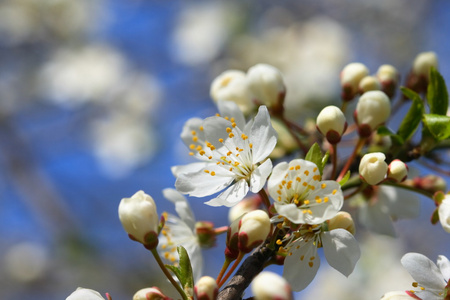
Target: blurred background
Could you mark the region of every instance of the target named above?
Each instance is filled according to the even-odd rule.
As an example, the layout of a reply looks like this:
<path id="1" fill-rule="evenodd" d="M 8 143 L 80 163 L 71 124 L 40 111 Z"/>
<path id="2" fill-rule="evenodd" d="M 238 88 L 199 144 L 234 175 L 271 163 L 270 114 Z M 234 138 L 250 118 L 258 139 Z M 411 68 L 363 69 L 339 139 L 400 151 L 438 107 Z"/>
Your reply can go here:
<path id="1" fill-rule="evenodd" d="M 130 196 L 140 189 L 153 196 L 160 211 L 174 212 L 173 206 L 162 197 L 161 189 L 175 185 L 170 166 L 192 162 L 179 137 L 184 122 L 190 117 L 207 117 L 217 112 L 209 96 L 209 86 L 213 78 L 229 68 L 245 70 L 259 62 L 269 63 L 279 68 L 285 76 L 288 93 L 286 102 L 291 120 L 299 122 L 316 114 L 327 103 L 339 104 L 339 71 L 347 64 L 354 61 L 364 62 L 374 74 L 380 64 L 393 64 L 405 77 L 415 56 L 422 51 L 434 51 L 438 54 L 440 71 L 448 81 L 450 77 L 450 37 L 446 28 L 450 28 L 450 2 L 446 0 L 360 0 L 321 1 L 313 0 L 271 1 L 266 0 L 230 1 L 75 0 L 1 0 L 0 5 L 0 236 L 0 299 L 62 300 L 79 286 L 110 293 L 114 300 L 131 299 L 134 292 L 141 288 L 158 285 L 168 289 L 150 254 L 140 245 L 128 239 L 117 217 L 117 208 L 121 198 Z M 428 199 L 422 199 L 421 221 L 403 220 L 396 223 L 398 239 L 360 231 L 357 237 L 363 251 L 362 257 L 354 273 L 348 279 L 329 267 L 324 259 L 315 282 L 298 295 L 298 299 L 323 299 L 332 292 L 334 299 L 379 299 L 385 291 L 410 289 L 411 279 L 400 265 L 400 257 L 408 251 L 422 252 L 435 262 L 438 254 L 449 255 L 449 237 L 439 225 L 433 226 L 428 222 L 435 205 Z M 213 220 L 217 226 L 228 225 L 227 209 L 206 207 L 201 200 L 191 198 L 190 203 L 198 220 Z M 223 260 L 223 237 L 219 237 L 217 249 L 205 250 L 206 275 L 216 277 Z"/>

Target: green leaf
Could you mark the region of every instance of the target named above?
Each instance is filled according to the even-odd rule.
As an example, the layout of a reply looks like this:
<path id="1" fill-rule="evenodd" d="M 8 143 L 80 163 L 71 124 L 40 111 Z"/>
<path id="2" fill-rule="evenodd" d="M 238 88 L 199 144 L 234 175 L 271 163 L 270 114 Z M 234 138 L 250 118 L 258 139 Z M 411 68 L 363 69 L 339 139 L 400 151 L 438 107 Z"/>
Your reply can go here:
<path id="1" fill-rule="evenodd" d="M 430 71 L 430 81 L 428 85 L 427 94 L 427 99 L 430 109 L 430 114 L 446 115 L 448 107 L 448 93 L 444 79 L 440 73 L 433 67 L 432 67 Z"/>
<path id="2" fill-rule="evenodd" d="M 377 134 L 383 136 L 389 136 L 391 137 L 391 141 L 396 145 L 400 145 L 404 144 L 404 140 L 398 135 L 393 132 L 388 128 L 384 126 L 379 126 L 377 130 Z"/>
<path id="3" fill-rule="evenodd" d="M 432 135 L 437 141 L 442 141 L 450 137 L 450 117 L 448 116 L 439 115 L 435 114 L 425 114 L 423 117 L 423 122 L 426 127 Z"/>
<path id="4" fill-rule="evenodd" d="M 192 267 L 190 261 L 189 256 L 185 248 L 181 246 L 178 246 L 177 249 L 179 256 L 179 263 L 180 277 L 179 279 L 182 285 L 182 286 L 188 297 L 194 295 L 190 295 L 191 291 L 193 291 L 194 287 L 194 283 Z"/>
<path id="5" fill-rule="evenodd" d="M 323 161 L 323 155 L 320 146 L 316 143 L 314 143 L 309 150 L 305 157 L 305 160 L 312 162 L 317 165 L 318 168 L 321 175 L 322 175 L 323 170 L 324 166 Z"/>
<path id="6" fill-rule="evenodd" d="M 345 175 L 339 182 L 340 186 L 342 186 L 347 182 L 350 177 L 351 172 L 349 171 L 347 171 Z"/>
<path id="7" fill-rule="evenodd" d="M 181 282 L 180 276 L 181 278 L 181 273 L 179 268 L 175 266 L 166 264 L 165 267 L 172 271 L 176 277 L 177 277 L 180 282 Z"/>
<path id="8" fill-rule="evenodd" d="M 421 121 L 422 117 L 424 113 L 424 106 L 423 101 L 419 95 L 415 92 L 407 88 L 402 87 L 401 90 L 405 96 L 412 100 L 410 108 L 408 112 L 401 123 L 397 132 L 398 136 L 405 141 L 411 138 L 411 137 L 417 129 Z"/>

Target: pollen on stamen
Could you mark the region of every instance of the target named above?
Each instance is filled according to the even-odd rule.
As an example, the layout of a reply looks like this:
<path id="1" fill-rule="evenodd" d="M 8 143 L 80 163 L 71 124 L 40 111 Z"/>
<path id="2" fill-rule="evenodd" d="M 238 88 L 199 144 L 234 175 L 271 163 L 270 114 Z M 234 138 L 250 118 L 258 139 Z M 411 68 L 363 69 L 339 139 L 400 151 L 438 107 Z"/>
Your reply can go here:
<path id="1" fill-rule="evenodd" d="M 418 286 L 418 282 L 413 282 L 412 285 L 413 287 L 417 288 Z"/>
<path id="2" fill-rule="evenodd" d="M 189 155 L 192 156 L 195 154 L 193 152 L 189 152 Z"/>
<path id="3" fill-rule="evenodd" d="M 276 200 L 280 202 L 282 200 L 281 196 L 279 196 L 276 198 L 278 199 Z"/>
<path id="4" fill-rule="evenodd" d="M 282 223 L 278 223 L 276 226 L 280 229 L 284 228 L 283 227 Z"/>
<path id="5" fill-rule="evenodd" d="M 290 170 L 294 170 L 294 166 L 293 166 L 288 169 Z"/>
<path id="6" fill-rule="evenodd" d="M 218 142 L 219 141 L 221 143 L 223 143 L 224 139 L 223 141 L 223 138 L 219 138 Z"/>
<path id="7" fill-rule="evenodd" d="M 320 175 L 315 175 L 314 177 L 313 175 L 313 180 L 318 181 L 320 180 Z"/>
<path id="8" fill-rule="evenodd" d="M 303 261 L 304 259 L 304 255 L 301 255 L 300 260 Z"/>
<path id="9" fill-rule="evenodd" d="M 311 267 L 312 268 L 314 264 L 311 260 L 310 262 L 308 262 L 309 267 Z"/>
<path id="10" fill-rule="evenodd" d="M 199 127 L 200 131 L 203 131 L 204 130 L 203 126 L 201 126 Z"/>
<path id="11" fill-rule="evenodd" d="M 195 149 L 195 144 L 190 144 L 189 147 L 191 150 Z"/>
<path id="12" fill-rule="evenodd" d="M 205 153 L 205 151 L 204 150 L 200 150 L 199 153 L 200 155 L 204 155 Z"/>
<path id="13" fill-rule="evenodd" d="M 298 170 L 302 167 L 300 165 L 296 165 L 295 168 L 295 170 Z"/>
<path id="14" fill-rule="evenodd" d="M 305 170 L 304 173 L 307 177 L 309 175 L 309 171 L 307 170 Z"/>
<path id="15" fill-rule="evenodd" d="M 309 185 L 308 184 L 307 182 L 303 182 L 303 184 L 301 184 L 305 187 Z"/>
<path id="16" fill-rule="evenodd" d="M 322 183 L 321 186 L 322 189 L 325 189 L 327 185 L 324 183 Z"/>
<path id="17" fill-rule="evenodd" d="M 217 115 L 215 116 L 220 117 L 220 114 L 218 113 L 215 114 Z"/>
<path id="18" fill-rule="evenodd" d="M 215 176 L 216 174 L 213 170 L 210 174 L 211 176 Z"/>
<path id="19" fill-rule="evenodd" d="M 282 242 L 279 238 L 276 242 L 277 245 L 281 245 L 282 243 Z"/>
<path id="20" fill-rule="evenodd" d="M 227 133 L 231 133 L 232 129 L 229 127 L 227 127 L 226 130 Z"/>
<path id="21" fill-rule="evenodd" d="M 229 134 L 229 138 L 233 138 L 234 136 L 234 135 L 231 131 Z"/>
<path id="22" fill-rule="evenodd" d="M 197 142 L 198 141 L 198 137 L 197 136 L 193 136 L 192 139 L 193 142 Z"/>
<path id="23" fill-rule="evenodd" d="M 191 134 L 195 136 L 197 134 L 195 130 L 193 130 L 192 129 Z"/>
<path id="24" fill-rule="evenodd" d="M 324 197 L 323 200 L 325 203 L 329 201 L 329 197 Z"/>
<path id="25" fill-rule="evenodd" d="M 233 128 L 237 126 L 238 125 L 234 122 L 233 121 L 232 126 Z"/>
<path id="26" fill-rule="evenodd" d="M 304 202 L 302 202 L 306 205 L 309 205 L 310 204 L 310 200 L 304 200 Z"/>
<path id="27" fill-rule="evenodd" d="M 301 178 L 300 177 L 296 177 L 296 181 L 299 182 L 301 182 Z"/>
<path id="28" fill-rule="evenodd" d="M 332 192 L 333 195 L 335 195 L 337 191 L 335 188 Z"/>
<path id="29" fill-rule="evenodd" d="M 198 151 L 202 150 L 202 146 L 201 145 L 197 145 L 196 150 Z"/>
<path id="30" fill-rule="evenodd" d="M 204 170 L 205 173 L 210 173 L 210 171 L 208 170 Z"/>
<path id="31" fill-rule="evenodd" d="M 316 172 L 318 169 L 316 166 L 313 170 L 313 172 Z"/>
<path id="32" fill-rule="evenodd" d="M 243 133 L 241 136 L 242 139 L 245 140 L 249 137 Z"/>
<path id="33" fill-rule="evenodd" d="M 251 142 L 249 145 L 250 150 L 251 148 L 252 150 L 253 145 Z"/>

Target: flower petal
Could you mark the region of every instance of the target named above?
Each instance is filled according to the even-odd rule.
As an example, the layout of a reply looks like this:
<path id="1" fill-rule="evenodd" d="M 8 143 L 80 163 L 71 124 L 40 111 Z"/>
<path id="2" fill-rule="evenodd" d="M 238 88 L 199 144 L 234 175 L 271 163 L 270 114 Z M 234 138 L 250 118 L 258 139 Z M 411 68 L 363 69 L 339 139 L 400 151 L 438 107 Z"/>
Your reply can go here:
<path id="1" fill-rule="evenodd" d="M 443 276 L 447 281 L 450 280 L 450 262 L 448 258 L 442 255 L 439 255 L 437 261 L 437 266 L 439 267 L 440 271 Z"/>
<path id="2" fill-rule="evenodd" d="M 375 204 L 370 203 L 366 203 L 360 207 L 359 215 L 359 219 L 362 224 L 370 230 L 377 233 L 386 235 L 394 237 L 396 236 L 393 224 L 391 219 L 389 215 L 382 210 L 383 207 L 378 200 Z"/>
<path id="3" fill-rule="evenodd" d="M 172 174 L 176 177 L 180 174 L 182 173 L 186 173 L 197 172 L 201 170 L 207 166 L 211 164 L 210 163 L 202 162 L 195 162 L 197 163 L 192 163 L 185 165 L 172 166 L 171 169 Z"/>
<path id="4" fill-rule="evenodd" d="M 388 213 L 391 217 L 395 219 L 402 218 L 414 218 L 418 217 L 420 209 L 420 200 L 416 193 L 414 193 L 388 186 L 380 186 L 378 191 L 378 195 L 379 201 L 383 203 L 388 208 Z"/>
<path id="5" fill-rule="evenodd" d="M 233 206 L 243 199 L 248 193 L 249 187 L 245 179 L 241 179 L 227 189 L 222 193 L 215 198 L 204 203 L 211 206 L 225 206 L 229 207 Z"/>
<path id="6" fill-rule="evenodd" d="M 272 163 L 270 159 L 267 159 L 266 161 L 259 166 L 252 172 L 250 180 L 250 189 L 253 193 L 257 193 L 262 189 L 266 182 L 267 178 L 270 174 L 272 170 Z"/>
<path id="7" fill-rule="evenodd" d="M 174 189 L 168 188 L 167 188 L 163 190 L 163 194 L 165 198 L 175 204 L 175 209 L 179 217 L 193 230 L 194 230 L 195 226 L 195 218 L 194 216 L 191 208 L 185 197 L 180 193 Z"/>
<path id="8" fill-rule="evenodd" d="M 266 106 L 260 106 L 257 114 L 254 119 L 253 125 L 252 125 L 250 137 L 249 136 L 250 141 L 253 145 L 253 164 L 261 161 L 270 155 L 275 146 L 277 142 L 277 133 L 271 124 L 269 113 Z"/>
<path id="9" fill-rule="evenodd" d="M 231 184 L 234 179 L 234 174 L 214 164 L 213 165 L 209 164 L 207 168 L 202 169 L 197 172 L 184 173 L 178 174 L 175 184 L 176 189 L 180 192 L 184 194 L 189 194 L 190 196 L 201 197 L 208 196 L 216 193 L 222 190 Z M 215 172 L 215 176 L 211 176 L 211 172 Z M 208 171 L 209 173 L 204 172 Z"/>
<path id="10" fill-rule="evenodd" d="M 274 201 L 274 206 L 278 214 L 286 218 L 295 224 L 298 224 L 305 223 L 305 216 L 303 216 L 307 214 L 302 213 L 302 210 L 298 209 L 298 208 L 294 203 L 286 204 L 275 202 Z"/>
<path id="11" fill-rule="evenodd" d="M 234 118 L 234 122 L 236 123 L 237 127 L 241 128 L 243 130 L 245 126 L 245 118 L 243 113 L 235 102 L 231 101 L 227 101 L 219 100 L 217 104 L 219 112 L 222 117 L 225 117 Z"/>
<path id="12" fill-rule="evenodd" d="M 320 265 L 320 260 L 317 254 L 317 248 L 311 239 L 308 243 L 301 242 L 293 244 L 291 249 L 294 250 L 286 258 L 284 263 L 283 276 L 289 283 L 293 291 L 300 291 L 306 288 L 311 283 L 315 276 Z M 299 249 L 295 248 L 300 245 Z"/>
<path id="13" fill-rule="evenodd" d="M 402 257 L 401 262 L 403 266 L 410 274 L 414 280 L 418 282 L 420 286 L 424 287 L 425 289 L 436 290 L 444 290 L 445 286 L 445 280 L 443 276 L 438 268 L 430 259 L 423 255 L 418 253 L 407 253 Z"/>
<path id="14" fill-rule="evenodd" d="M 322 238 L 324 253 L 327 260 L 330 265 L 344 275 L 348 277 L 353 271 L 356 264 L 360 257 L 360 250 L 359 245 L 351 233 L 344 229 L 338 229 L 329 231 L 322 234 Z"/>

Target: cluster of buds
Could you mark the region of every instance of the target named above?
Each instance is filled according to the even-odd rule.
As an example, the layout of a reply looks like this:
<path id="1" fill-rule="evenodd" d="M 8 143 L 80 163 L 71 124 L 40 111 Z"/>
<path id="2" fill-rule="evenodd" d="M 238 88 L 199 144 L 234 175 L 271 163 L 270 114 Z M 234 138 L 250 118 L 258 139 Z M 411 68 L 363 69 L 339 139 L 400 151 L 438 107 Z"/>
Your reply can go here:
<path id="1" fill-rule="evenodd" d="M 141 243 L 148 249 L 154 249 L 158 244 L 158 236 L 160 225 L 155 203 L 152 197 L 141 191 L 139 191 L 129 198 L 123 198 L 120 203 L 118 208 L 119 218 L 125 231 L 127 232 L 130 239 Z"/>
<path id="2" fill-rule="evenodd" d="M 233 222 L 228 229 L 227 236 L 225 254 L 229 259 L 234 259 L 238 256 L 239 252 L 248 253 L 263 242 L 267 237 L 270 231 L 271 225 L 269 217 L 265 211 L 261 210 L 254 210 L 242 216 Z"/>
<path id="3" fill-rule="evenodd" d="M 284 80 L 280 71 L 276 68 L 267 64 L 257 64 L 249 69 L 247 73 L 239 70 L 228 70 L 216 77 L 211 84 L 210 93 L 211 98 L 216 102 L 220 100 L 225 101 L 231 101 L 236 103 L 244 114 L 248 114 L 254 110 L 257 105 L 265 105 L 270 108 L 275 112 L 279 112 L 283 110 L 283 104 L 286 92 Z"/>

